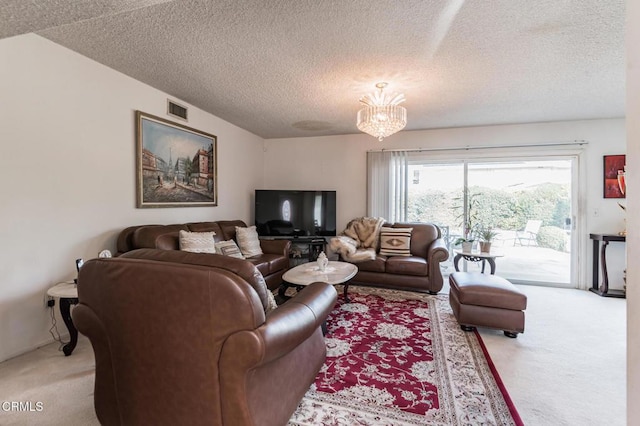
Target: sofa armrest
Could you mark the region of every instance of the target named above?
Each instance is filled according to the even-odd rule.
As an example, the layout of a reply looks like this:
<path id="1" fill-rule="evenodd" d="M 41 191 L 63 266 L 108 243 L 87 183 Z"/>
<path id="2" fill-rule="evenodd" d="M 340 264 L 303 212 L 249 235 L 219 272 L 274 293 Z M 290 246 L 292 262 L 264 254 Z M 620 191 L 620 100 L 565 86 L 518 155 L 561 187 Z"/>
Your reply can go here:
<path id="1" fill-rule="evenodd" d="M 253 331 L 243 331 L 230 335 L 225 344 L 224 353 L 234 354 L 234 363 L 242 362 L 247 366 L 255 366 L 268 363 L 290 352 L 317 331 L 335 305 L 337 298 L 337 293 L 333 286 L 323 282 L 316 282 L 306 287 L 294 297 L 276 309 L 268 313 L 265 323 Z"/>
<path id="2" fill-rule="evenodd" d="M 439 263 L 447 260 L 449 256 L 449 251 L 447 250 L 445 242 L 443 238 L 437 238 L 428 246 L 427 251 L 427 261 L 432 262 Z"/>
<path id="3" fill-rule="evenodd" d="M 285 257 L 289 257 L 291 243 L 289 240 L 279 239 L 274 239 L 270 240 L 264 239 L 260 239 L 260 245 L 263 253 L 274 254 L 281 254 L 285 256 Z"/>
<path id="4" fill-rule="evenodd" d="M 119 424 L 121 420 L 118 416 L 118 404 L 115 375 L 112 361 L 110 344 L 107 331 L 105 330 L 104 325 L 92 308 L 80 302 L 71 312 L 72 320 L 78 331 L 89 338 L 92 346 L 95 358 L 95 374 L 101 384 L 94 389 L 96 408 L 96 413 L 101 424 Z"/>
<path id="5" fill-rule="evenodd" d="M 443 278 L 439 263 L 446 261 L 450 257 L 443 238 L 437 238 L 427 247 L 427 257 L 426 257 L 429 270 L 429 278 L 432 288 L 437 288 L 437 290 L 431 290 L 434 291 L 439 291 L 443 285 Z"/>
<path id="6" fill-rule="evenodd" d="M 323 282 L 316 282 L 302 289 L 298 294 L 276 309 L 269 312 L 264 325 L 257 329 L 265 344 L 266 348 L 262 362 L 269 362 L 289 352 L 310 336 L 320 327 L 334 307 L 337 299 L 337 292 L 333 286 Z"/>
<path id="7" fill-rule="evenodd" d="M 288 309 L 293 309 L 293 305 L 302 305 L 307 307 L 314 314 L 316 326 L 320 326 L 324 322 L 335 306 L 337 299 L 337 292 L 333 286 L 324 282 L 315 282 L 305 287 L 301 290 L 292 298 L 276 309 L 270 312 L 267 316 L 267 323 L 270 319 L 271 314 L 277 314 L 280 309 L 284 311 Z"/>

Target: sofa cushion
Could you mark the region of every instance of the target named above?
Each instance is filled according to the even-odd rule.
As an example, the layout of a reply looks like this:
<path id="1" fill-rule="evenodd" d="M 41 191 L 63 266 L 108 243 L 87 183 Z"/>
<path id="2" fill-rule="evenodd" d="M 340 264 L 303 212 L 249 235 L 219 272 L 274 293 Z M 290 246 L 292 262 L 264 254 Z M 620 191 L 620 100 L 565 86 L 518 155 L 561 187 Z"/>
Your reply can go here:
<path id="1" fill-rule="evenodd" d="M 412 228 L 398 228 L 382 227 L 380 233 L 380 248 L 379 252 L 381 255 L 392 256 L 411 256 L 410 247 Z"/>
<path id="2" fill-rule="evenodd" d="M 259 257 L 266 259 L 269 265 L 269 273 L 271 274 L 275 273 L 279 271 L 286 271 L 290 266 L 288 258 L 283 256 L 279 254 L 273 254 L 265 253 Z"/>
<path id="3" fill-rule="evenodd" d="M 226 241 L 221 241 L 215 243 L 216 252 L 223 255 L 244 259 L 244 257 L 236 243 L 232 240 L 228 240 Z"/>
<path id="4" fill-rule="evenodd" d="M 162 235 L 170 233 L 177 233 L 181 230 L 189 230 L 185 225 L 150 225 L 146 226 L 141 226 L 135 230 L 131 239 L 133 249 L 134 248 L 157 248 L 157 239 Z"/>
<path id="5" fill-rule="evenodd" d="M 179 241 L 179 232 L 172 232 L 165 234 L 159 235 L 156 239 L 155 244 L 155 248 L 163 250 L 180 250 Z"/>
<path id="6" fill-rule="evenodd" d="M 240 227 L 245 228 L 247 227 L 246 223 L 240 220 L 229 220 L 225 221 L 218 221 L 216 222 L 222 231 L 222 235 L 224 240 L 228 240 L 232 239 L 237 241 L 236 234 L 236 227 Z"/>
<path id="7" fill-rule="evenodd" d="M 214 232 L 192 232 L 181 230 L 179 232 L 179 240 L 180 250 L 196 253 L 207 253 L 212 254 L 216 252 L 215 249 Z"/>
<path id="8" fill-rule="evenodd" d="M 257 267 L 260 272 L 264 275 L 269 275 L 275 273 L 279 271 L 287 270 L 289 266 L 289 260 L 281 255 L 264 253 L 261 255 L 252 257 L 246 259 Z"/>
<path id="9" fill-rule="evenodd" d="M 427 262 L 425 258 L 414 256 L 407 257 L 389 257 L 386 262 L 386 273 L 418 276 L 428 276 L 428 271 Z"/>
<path id="10" fill-rule="evenodd" d="M 361 271 L 374 272 L 378 272 L 385 273 L 385 265 L 388 258 L 383 255 L 377 255 L 374 260 L 369 260 L 357 263 L 358 270 Z"/>
<path id="11" fill-rule="evenodd" d="M 251 258 L 263 254 L 260 243 L 257 231 L 255 225 L 250 227 L 236 227 L 236 239 L 242 253 L 246 258 Z"/>
<path id="12" fill-rule="evenodd" d="M 228 239 L 223 237 L 223 232 L 221 228 L 217 222 L 196 222 L 192 223 L 187 223 L 186 225 L 189 231 L 194 232 L 215 232 L 214 240 L 217 242 L 226 240 Z"/>

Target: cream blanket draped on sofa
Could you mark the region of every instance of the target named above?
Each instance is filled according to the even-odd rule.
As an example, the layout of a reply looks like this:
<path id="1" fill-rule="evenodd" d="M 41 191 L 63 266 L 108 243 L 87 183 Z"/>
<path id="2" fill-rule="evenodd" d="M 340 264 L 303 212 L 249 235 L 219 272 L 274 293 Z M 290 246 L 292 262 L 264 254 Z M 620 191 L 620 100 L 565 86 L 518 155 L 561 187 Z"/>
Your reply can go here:
<path id="1" fill-rule="evenodd" d="M 379 236 L 381 227 L 385 222 L 385 218 L 361 217 L 352 220 L 348 223 L 344 231 L 338 236 L 331 239 L 329 246 L 332 251 L 341 255 L 343 259 L 349 262 L 356 263 L 375 259 Z"/>

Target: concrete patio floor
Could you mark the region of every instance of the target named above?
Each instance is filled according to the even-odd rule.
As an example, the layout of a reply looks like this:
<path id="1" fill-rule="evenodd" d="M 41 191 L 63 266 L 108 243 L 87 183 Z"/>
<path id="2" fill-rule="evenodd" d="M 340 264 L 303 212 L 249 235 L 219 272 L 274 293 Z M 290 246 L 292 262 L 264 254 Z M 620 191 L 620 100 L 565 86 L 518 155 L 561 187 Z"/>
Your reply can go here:
<path id="1" fill-rule="evenodd" d="M 513 282 L 551 284 L 561 287 L 571 287 L 570 272 L 570 254 L 546 248 L 534 247 L 517 247 L 502 247 L 492 248 L 492 254 L 500 254 L 504 256 L 495 258 L 496 268 L 496 274 L 508 279 Z M 467 271 L 481 271 L 481 262 L 466 262 L 461 260 L 459 264 L 461 271 L 466 263 Z M 443 272 L 448 273 L 455 271 L 452 260 L 453 254 L 447 262 L 443 263 Z M 485 265 L 485 273 L 489 273 L 489 266 Z"/>
<path id="2" fill-rule="evenodd" d="M 514 244 L 513 236 L 507 235 L 502 231 L 501 236 L 492 243 L 491 254 L 501 255 L 495 258 L 496 268 L 496 274 L 516 283 L 548 285 L 572 288 L 570 273 L 571 267 L 571 253 L 563 252 L 534 245 L 526 246 Z M 481 262 L 473 262 L 461 260 L 459 266 L 461 270 L 474 271 L 481 272 Z M 443 273 L 448 274 L 455 271 L 453 264 L 454 250 L 460 249 L 452 246 L 450 258 L 442 264 L 443 268 Z M 485 268 L 485 273 L 489 273 L 489 264 Z"/>

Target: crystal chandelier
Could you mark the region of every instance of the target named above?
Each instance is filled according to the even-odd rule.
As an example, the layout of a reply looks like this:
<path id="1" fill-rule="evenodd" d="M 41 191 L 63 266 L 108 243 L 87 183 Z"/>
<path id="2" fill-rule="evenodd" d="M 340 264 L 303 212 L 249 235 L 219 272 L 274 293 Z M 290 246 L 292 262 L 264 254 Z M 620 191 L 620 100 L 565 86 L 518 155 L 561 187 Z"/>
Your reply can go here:
<path id="1" fill-rule="evenodd" d="M 389 95 L 384 93 L 384 89 L 388 84 L 384 82 L 376 84 L 378 91 L 365 95 L 359 101 L 365 106 L 357 112 L 357 126 L 359 130 L 363 132 L 378 138 L 379 141 L 403 129 L 407 125 L 406 113 L 406 109 L 398 104 L 405 101 L 404 95 L 395 93 Z"/>

